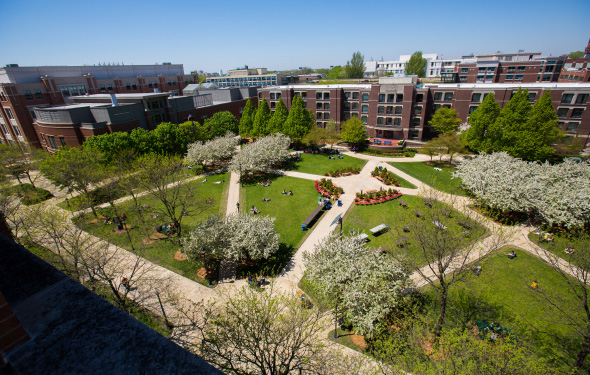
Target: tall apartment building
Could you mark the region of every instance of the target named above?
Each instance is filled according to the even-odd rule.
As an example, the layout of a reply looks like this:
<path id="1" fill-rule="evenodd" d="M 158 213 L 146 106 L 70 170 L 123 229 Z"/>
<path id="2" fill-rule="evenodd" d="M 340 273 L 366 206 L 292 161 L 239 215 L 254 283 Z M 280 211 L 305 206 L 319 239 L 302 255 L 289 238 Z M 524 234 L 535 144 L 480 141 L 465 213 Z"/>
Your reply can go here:
<path id="1" fill-rule="evenodd" d="M 432 137 L 434 133 L 428 123 L 435 111 L 441 107 L 455 108 L 462 121 L 468 121 L 470 115 L 479 105 L 487 94 L 492 93 L 502 108 L 519 88 L 528 90 L 531 104 L 541 97 L 546 91 L 550 91 L 553 104 L 559 118 L 559 127 L 569 135 L 584 138 L 584 144 L 589 144 L 590 128 L 590 83 L 564 83 L 546 82 L 524 83 L 516 82 L 512 83 L 434 84 L 417 84 L 415 77 L 381 77 L 378 84 L 317 85 L 295 85 L 268 87 L 259 90 L 259 99 L 265 98 L 269 103 L 272 111 L 281 97 L 289 109 L 294 95 L 301 96 L 307 108 L 311 110 L 316 119 L 317 125 L 323 127 L 331 118 L 339 125 L 348 118 L 356 116 L 366 124 L 369 136 L 418 143 Z"/>
<path id="2" fill-rule="evenodd" d="M 382 76 L 388 74 L 401 75 L 405 75 L 405 66 L 410 59 L 411 55 L 401 55 L 399 60 L 383 61 L 365 61 L 365 76 L 369 77 Z M 426 59 L 425 77 L 432 78 L 441 76 L 445 73 L 449 73 L 453 72 L 456 65 L 467 60 L 464 59 L 444 59 L 437 54 L 423 54 L 423 58 Z"/>
<path id="3" fill-rule="evenodd" d="M 261 87 L 279 85 L 289 83 L 285 75 L 273 73 L 267 73 L 267 68 L 255 68 L 249 69 L 247 65 L 244 69 L 240 69 L 230 70 L 227 76 L 213 77 L 207 77 L 207 82 L 215 83 L 219 87 L 240 87 L 244 86 Z"/>
<path id="4" fill-rule="evenodd" d="M 37 147 L 43 146 L 34 125 L 36 107 L 63 105 L 74 103 L 72 97 L 105 93 L 132 94 L 165 92 L 178 96 L 186 85 L 199 81 L 197 74 L 184 74 L 183 64 L 166 64 L 160 65 L 77 66 L 20 67 L 14 64 L 0 69 L 0 139 L 1 143 L 18 142 L 26 142 Z"/>

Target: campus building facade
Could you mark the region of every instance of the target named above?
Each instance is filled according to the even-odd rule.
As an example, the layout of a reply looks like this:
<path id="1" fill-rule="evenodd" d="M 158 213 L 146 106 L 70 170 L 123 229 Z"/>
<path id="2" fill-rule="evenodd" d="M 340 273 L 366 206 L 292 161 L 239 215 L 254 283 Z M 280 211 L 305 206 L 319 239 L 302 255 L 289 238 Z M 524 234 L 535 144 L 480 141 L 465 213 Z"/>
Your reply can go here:
<path id="1" fill-rule="evenodd" d="M 378 84 L 321 85 L 295 85 L 268 87 L 259 90 L 259 100 L 265 98 L 273 111 L 281 97 L 289 109 L 294 95 L 300 95 L 307 108 L 312 111 L 318 126 L 324 127 L 329 120 L 333 120 L 339 125 L 354 115 L 366 124 L 369 136 L 395 140 L 403 140 L 417 144 L 432 137 L 434 133 L 428 123 L 435 111 L 441 107 L 455 108 L 462 121 L 468 121 L 470 115 L 481 103 L 487 94 L 492 93 L 502 108 L 519 88 L 528 90 L 531 104 L 540 98 L 546 91 L 550 91 L 553 105 L 559 118 L 559 127 L 569 135 L 584 138 L 582 144 L 587 145 L 590 134 L 590 83 L 568 83 L 542 82 L 526 83 L 418 84 L 415 77 L 381 77 Z"/>

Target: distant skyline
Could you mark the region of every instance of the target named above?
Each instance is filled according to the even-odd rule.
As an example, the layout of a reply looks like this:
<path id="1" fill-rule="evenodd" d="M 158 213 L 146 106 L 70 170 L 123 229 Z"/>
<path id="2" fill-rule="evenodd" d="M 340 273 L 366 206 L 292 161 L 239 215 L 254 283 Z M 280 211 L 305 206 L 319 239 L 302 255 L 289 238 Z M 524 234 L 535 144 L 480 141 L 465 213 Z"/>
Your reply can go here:
<path id="1" fill-rule="evenodd" d="M 419 2 L 377 0 L 370 2 L 348 1 L 315 1 L 303 0 L 296 2 L 256 1 L 206 1 L 173 0 L 167 2 L 151 0 L 137 1 L 121 1 L 107 0 L 92 2 L 68 0 L 40 1 L 16 1 L 0 0 L 0 12 L 3 16 L 0 38 L 0 67 L 14 63 L 22 66 L 65 65 L 94 65 L 99 63 L 150 64 L 168 62 L 183 64 L 186 73 L 195 70 L 218 72 L 245 66 L 281 70 L 307 66 L 313 68 L 327 68 L 332 65 L 345 65 L 355 51 L 360 51 L 367 60 L 396 60 L 401 55 L 420 50 L 424 53 L 437 53 L 444 58 L 455 58 L 472 53 L 480 54 L 497 52 L 540 51 L 544 55 L 559 55 L 584 49 L 590 38 L 590 0 L 575 0 L 565 3 L 543 0 L 478 2 L 463 0 L 444 3 L 427 0 Z"/>

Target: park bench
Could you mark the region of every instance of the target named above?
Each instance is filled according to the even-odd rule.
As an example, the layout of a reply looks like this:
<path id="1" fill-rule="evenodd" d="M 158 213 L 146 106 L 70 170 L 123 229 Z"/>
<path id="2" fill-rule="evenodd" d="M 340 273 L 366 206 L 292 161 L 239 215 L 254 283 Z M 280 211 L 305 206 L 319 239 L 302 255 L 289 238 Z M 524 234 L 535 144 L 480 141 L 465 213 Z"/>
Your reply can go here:
<path id="1" fill-rule="evenodd" d="M 471 229 L 471 225 L 470 223 L 466 221 L 461 219 L 457 219 L 457 224 L 466 229 Z"/>
<path id="2" fill-rule="evenodd" d="M 407 208 L 408 206 L 408 204 L 404 201 L 401 199 L 398 200 L 399 206 L 400 204 L 403 208 Z"/>
<path id="3" fill-rule="evenodd" d="M 382 224 L 370 229 L 371 233 L 374 235 L 380 232 L 387 230 L 390 227 L 385 224 Z"/>
<path id="4" fill-rule="evenodd" d="M 390 141 L 384 141 L 383 144 L 386 145 L 392 145 L 392 142 Z"/>
<path id="5" fill-rule="evenodd" d="M 362 242 L 366 241 L 368 239 L 368 235 L 365 233 L 363 233 L 353 238 L 356 240 Z"/>
<path id="6" fill-rule="evenodd" d="M 424 205 L 426 205 L 428 207 L 432 207 L 434 202 L 432 200 L 428 199 L 424 199 Z"/>
<path id="7" fill-rule="evenodd" d="M 419 216 L 419 218 L 424 216 L 424 214 L 420 211 L 416 209 L 417 210 L 413 210 L 413 211 L 416 215 L 418 218 Z"/>
<path id="8" fill-rule="evenodd" d="M 314 209 L 314 210 L 305 220 L 301 226 L 302 230 L 303 231 L 307 230 L 307 225 L 309 225 L 323 208 L 322 206 L 318 206 L 318 207 Z"/>

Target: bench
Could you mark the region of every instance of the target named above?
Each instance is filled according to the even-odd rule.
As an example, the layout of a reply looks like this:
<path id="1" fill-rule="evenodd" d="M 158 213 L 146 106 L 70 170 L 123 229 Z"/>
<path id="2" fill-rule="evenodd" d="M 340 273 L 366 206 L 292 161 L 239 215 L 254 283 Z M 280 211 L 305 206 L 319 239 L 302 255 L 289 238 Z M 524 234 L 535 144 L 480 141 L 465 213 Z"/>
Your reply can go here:
<path id="1" fill-rule="evenodd" d="M 373 235 L 374 235 L 389 228 L 390 227 L 384 224 L 382 224 L 370 229 L 370 230 Z"/>
<path id="2" fill-rule="evenodd" d="M 370 194 L 373 193 L 374 193 L 378 190 L 373 189 L 375 190 L 367 190 L 366 193 Z"/>
<path id="3" fill-rule="evenodd" d="M 432 207 L 434 202 L 432 200 L 428 199 L 424 199 L 424 205 L 426 205 L 428 207 Z"/>
<path id="4" fill-rule="evenodd" d="M 399 205 L 400 205 L 405 208 L 407 208 L 408 204 L 404 201 L 400 199 L 398 201 Z"/>
<path id="5" fill-rule="evenodd" d="M 364 233 L 361 234 L 353 238 L 356 239 L 354 240 L 361 242 L 361 241 L 363 242 L 367 240 L 368 239 L 368 235 Z"/>
<path id="6" fill-rule="evenodd" d="M 420 211 L 416 209 L 417 210 L 413 210 L 413 211 L 416 215 L 418 218 L 419 216 L 419 218 L 424 216 L 424 214 Z"/>
<path id="7" fill-rule="evenodd" d="M 314 218 L 318 215 L 318 213 L 322 210 L 323 206 L 319 206 L 314 209 L 314 210 L 305 220 L 301 226 L 302 230 L 303 231 L 307 230 L 307 225 L 309 225 Z"/>
<path id="8" fill-rule="evenodd" d="M 390 145 L 393 143 L 390 141 L 384 141 L 383 144 L 386 145 Z"/>

